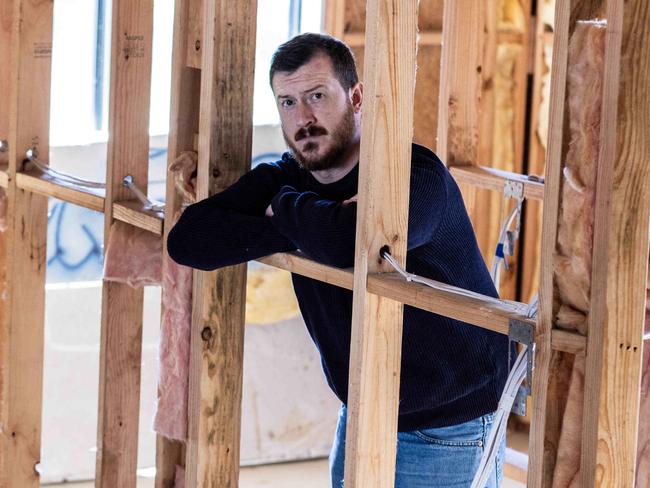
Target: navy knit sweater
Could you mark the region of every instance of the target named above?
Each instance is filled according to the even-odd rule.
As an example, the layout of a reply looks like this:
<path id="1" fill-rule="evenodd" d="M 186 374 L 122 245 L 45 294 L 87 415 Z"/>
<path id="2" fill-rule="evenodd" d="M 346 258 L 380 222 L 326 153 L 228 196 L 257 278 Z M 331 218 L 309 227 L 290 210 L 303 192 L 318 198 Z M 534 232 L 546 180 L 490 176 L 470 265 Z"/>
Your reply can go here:
<path id="1" fill-rule="evenodd" d="M 321 184 L 287 153 L 276 163 L 259 165 L 226 190 L 187 208 L 169 235 L 168 248 L 170 256 L 179 263 L 205 270 L 241 263 L 274 253 L 299 249 L 314 260 L 338 267 L 354 266 L 356 204 L 341 205 L 343 201 L 357 194 L 358 165 L 342 179 L 330 184 Z M 505 336 L 405 305 L 404 312 L 399 417 L 398 430 L 405 431 L 458 424 L 496 410 L 507 375 L 508 340 Z M 407 271 L 493 297 L 498 296 L 481 255 L 458 187 L 446 168 L 432 151 L 413 144 L 408 234 Z M 347 403 L 352 306 L 352 291 L 294 274 L 293 285 L 308 330 L 321 355 L 324 373 L 332 390 L 342 402 Z M 274 213 L 272 219 L 263 215 L 270 202 Z"/>

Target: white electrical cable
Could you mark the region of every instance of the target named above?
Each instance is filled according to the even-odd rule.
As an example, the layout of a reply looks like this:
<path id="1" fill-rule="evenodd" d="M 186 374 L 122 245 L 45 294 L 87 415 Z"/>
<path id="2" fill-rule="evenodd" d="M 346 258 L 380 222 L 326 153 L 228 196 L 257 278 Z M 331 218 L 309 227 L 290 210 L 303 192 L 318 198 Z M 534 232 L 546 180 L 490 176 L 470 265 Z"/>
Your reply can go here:
<path id="1" fill-rule="evenodd" d="M 96 189 L 106 189 L 106 183 L 97 182 L 80 178 L 55 170 L 49 166 L 39 161 L 31 150 L 27 152 L 27 159 L 31 162 L 42 172 L 48 175 L 52 178 L 66 183 L 87 188 Z M 151 201 L 135 184 L 131 175 L 127 175 L 123 180 L 123 184 L 131 190 L 138 200 L 140 200 L 145 210 L 164 211 L 165 206 L 161 203 Z"/>
<path id="2" fill-rule="evenodd" d="M 55 179 L 79 186 L 96 189 L 104 189 L 107 187 L 104 183 L 87 180 L 63 173 L 53 169 L 48 165 L 44 164 L 38 160 L 36 156 L 32 155 L 28 152 L 27 156 L 28 160 L 34 164 L 40 171 Z"/>
<path id="3" fill-rule="evenodd" d="M 528 347 L 524 345 L 516 360 L 514 365 L 509 374 L 496 412 L 494 416 L 493 424 L 485 444 L 483 454 L 472 484 L 470 488 L 484 488 L 495 465 L 495 460 L 507 430 L 507 421 L 520 387 L 527 375 L 528 359 Z M 402 276 L 408 281 L 420 283 L 435 288 L 439 288 L 438 284 L 432 280 L 407 272 L 399 264 L 388 252 L 382 252 L 382 257 Z M 529 306 L 528 317 L 536 316 L 537 306 L 537 297 L 535 297 Z M 467 290 L 457 289 L 461 293 L 470 296 L 477 295 Z"/>
<path id="4" fill-rule="evenodd" d="M 521 202 L 515 206 L 504 223 L 500 231 L 497 246 L 497 248 L 504 245 L 507 235 L 508 228 L 511 226 L 515 219 L 519 217 L 521 210 Z M 490 272 L 491 277 L 496 289 L 499 290 L 501 275 L 501 263 L 505 261 L 505 257 L 500 256 L 495 253 Z"/>
<path id="5" fill-rule="evenodd" d="M 136 197 L 140 200 L 143 205 L 145 210 L 164 211 L 165 206 L 164 204 L 151 201 L 135 184 L 131 175 L 126 175 L 123 180 L 123 185 L 130 189 Z"/>

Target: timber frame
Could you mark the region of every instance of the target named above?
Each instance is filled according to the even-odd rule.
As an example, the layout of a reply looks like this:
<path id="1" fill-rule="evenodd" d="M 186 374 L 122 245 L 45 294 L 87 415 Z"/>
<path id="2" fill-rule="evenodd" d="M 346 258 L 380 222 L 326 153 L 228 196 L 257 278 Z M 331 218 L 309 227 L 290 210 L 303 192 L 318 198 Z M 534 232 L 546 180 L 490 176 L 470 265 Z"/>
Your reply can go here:
<path id="1" fill-rule="evenodd" d="M 526 181 L 526 196 L 544 201 L 539 318 L 527 319 L 524 304 L 473 295 L 443 284 L 434 289 L 401 280 L 378 255 L 384 245 L 401 264 L 405 262 L 418 16 L 418 0 L 369 0 L 366 13 L 364 82 L 366 99 L 362 130 L 355 270 L 331 268 L 294 253 L 268 256 L 261 262 L 354 291 L 345 487 L 393 487 L 399 380 L 402 308 L 404 303 L 506 334 L 510 318 L 534 324 L 537 344 L 528 486 L 551 487 L 559 412 L 549 382 L 555 353 L 587 355 L 581 467 L 582 486 L 634 486 L 650 211 L 650 143 L 647 136 L 650 108 L 650 6 L 646 0 L 558 0 L 555 18 L 551 108 L 545 184 Z M 55 181 L 24 166 L 26 150 L 36 149 L 44 163 L 48 158 L 52 20 L 52 0 L 1 0 L 0 5 L 0 140 L 8 142 L 8 151 L 0 153 L 0 184 L 8 195 L 7 231 L 4 235 L 7 298 L 0 313 L 0 487 L 26 488 L 39 486 L 37 466 L 40 456 L 47 195 L 105 213 L 105 229 L 116 219 L 166 237 L 180 202 L 168 177 L 166 215 L 144 210 L 121 186 L 122 177 L 130 173 L 143 189 L 147 182 L 149 90 L 151 73 L 152 0 L 113 0 L 111 66 L 110 127 L 106 192 L 96 192 Z M 257 0 L 176 0 L 169 152 L 170 162 L 182 151 L 198 149 L 198 196 L 204 198 L 229 186 L 250 167 Z M 246 265 L 194 274 L 188 445 L 158 438 L 156 487 L 173 487 L 175 464 L 186 465 L 186 487 L 233 487 L 238 486 Z M 569 33 L 575 21 L 598 12 L 607 20 L 603 118 L 596 207 L 591 325 L 589 337 L 552 328 L 552 256 L 557 228 L 561 162 L 565 143 L 565 95 Z M 482 167 L 481 149 L 482 69 L 486 62 L 485 37 L 495 0 L 446 0 L 442 31 L 421 36 L 419 43 L 442 43 L 442 55 L 437 152 L 463 187 L 471 210 L 474 187 L 501 190 L 506 180 L 522 180 L 524 176 Z M 100 390 L 96 487 L 135 487 L 136 473 L 143 291 L 104 281 L 102 309 Z M 362 42 L 358 34 L 345 34 L 345 2 L 329 1 L 326 10 L 329 31 L 354 45 Z M 140 45 L 129 45 L 122 33 L 134 34 Z M 131 48 L 145 55 L 128 56 Z"/>

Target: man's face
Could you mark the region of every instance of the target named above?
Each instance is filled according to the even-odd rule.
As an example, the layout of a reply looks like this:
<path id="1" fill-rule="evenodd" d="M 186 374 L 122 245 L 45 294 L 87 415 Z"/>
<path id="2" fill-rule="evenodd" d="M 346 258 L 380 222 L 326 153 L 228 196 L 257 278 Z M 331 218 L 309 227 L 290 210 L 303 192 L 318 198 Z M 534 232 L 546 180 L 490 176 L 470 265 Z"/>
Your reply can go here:
<path id="1" fill-rule="evenodd" d="M 331 169 L 342 163 L 342 157 L 359 139 L 361 92 L 360 84 L 346 92 L 335 76 L 330 59 L 325 54 L 318 54 L 293 73 L 278 72 L 273 76 L 272 84 L 280 116 L 284 138 L 294 156 L 307 170 L 316 171 Z"/>

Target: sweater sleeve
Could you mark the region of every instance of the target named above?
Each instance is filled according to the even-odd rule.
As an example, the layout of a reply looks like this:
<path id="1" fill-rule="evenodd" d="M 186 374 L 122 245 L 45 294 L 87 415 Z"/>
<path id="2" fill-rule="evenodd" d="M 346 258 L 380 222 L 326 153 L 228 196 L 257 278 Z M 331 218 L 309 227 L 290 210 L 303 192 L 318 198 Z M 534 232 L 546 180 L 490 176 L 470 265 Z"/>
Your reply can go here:
<path id="1" fill-rule="evenodd" d="M 243 176 L 234 184 L 223 191 L 195 204 L 189 206 L 169 233 L 167 244 L 168 251 L 173 260 L 180 264 L 204 270 L 211 270 L 226 266 L 243 263 L 270 254 L 295 250 L 296 246 L 276 229 L 270 218 L 263 216 L 272 198 L 282 186 L 282 181 L 286 179 L 285 171 L 277 164 L 262 164 Z"/>
<path id="2" fill-rule="evenodd" d="M 298 248 L 311 258 L 324 264 L 340 267 L 350 267 L 354 265 L 357 203 L 345 204 L 325 199 L 312 192 L 300 192 L 289 186 L 283 186 L 271 202 L 274 215 L 272 220 L 277 229 Z M 408 244 L 409 251 L 430 241 L 446 209 L 447 194 L 444 175 L 430 167 L 422 164 L 412 166 L 409 209 Z"/>

